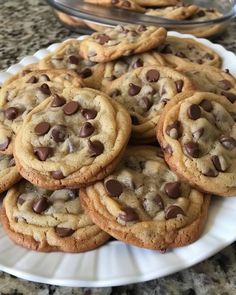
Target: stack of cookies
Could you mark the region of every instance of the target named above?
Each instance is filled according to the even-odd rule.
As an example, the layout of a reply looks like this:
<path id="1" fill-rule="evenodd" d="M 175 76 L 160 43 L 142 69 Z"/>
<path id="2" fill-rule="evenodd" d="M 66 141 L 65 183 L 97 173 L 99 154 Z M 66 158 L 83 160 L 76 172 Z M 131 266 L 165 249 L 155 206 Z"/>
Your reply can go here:
<path id="1" fill-rule="evenodd" d="M 95 33 L 81 40 L 67 40 L 55 51 L 36 64 L 29 66 L 4 83 L 0 91 L 1 114 L 0 119 L 0 162 L 1 166 L 0 191 L 7 191 L 1 210 L 1 222 L 8 236 L 16 243 L 27 248 L 40 251 L 82 252 L 96 248 L 109 240 L 111 236 L 126 243 L 150 249 L 161 250 L 187 245 L 200 237 L 206 223 L 211 194 L 232 197 L 235 193 L 236 174 L 233 167 L 236 157 L 236 80 L 229 72 L 220 70 L 221 60 L 217 53 L 194 40 L 167 36 L 165 28 L 138 26 L 119 26 L 104 33 Z"/>
<path id="2" fill-rule="evenodd" d="M 215 35 L 219 33 L 225 28 L 225 24 L 202 24 L 197 27 L 192 25 L 191 22 L 199 22 L 199 23 L 216 19 L 222 16 L 222 13 L 215 8 L 211 7 L 202 7 L 198 5 L 193 4 L 189 4 L 189 1 L 175 0 L 83 0 L 85 2 L 110 8 L 111 9 L 117 8 L 122 9 L 133 11 L 144 14 L 150 16 L 179 21 L 186 21 L 188 24 L 184 27 L 179 27 L 178 30 L 179 32 L 193 34 L 198 37 L 209 37 Z M 73 26 L 77 24 L 75 18 L 64 14 L 64 15 L 59 13 L 59 18 L 61 18 L 63 22 Z M 104 27 L 100 25 L 89 23 L 91 22 L 85 22 L 86 25 L 92 29 L 98 31 L 103 31 Z M 169 23 L 168 28 L 175 30 L 177 29 Z M 81 26 L 81 22 L 77 25 Z"/>

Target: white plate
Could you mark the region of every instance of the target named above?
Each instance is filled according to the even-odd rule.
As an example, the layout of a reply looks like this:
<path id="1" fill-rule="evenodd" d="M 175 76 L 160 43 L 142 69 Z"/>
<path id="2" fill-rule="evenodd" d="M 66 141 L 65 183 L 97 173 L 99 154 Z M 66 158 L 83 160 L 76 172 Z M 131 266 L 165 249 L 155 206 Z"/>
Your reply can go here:
<path id="1" fill-rule="evenodd" d="M 145 281 L 164 276 L 181 270 L 191 266 L 211 256 L 236 240 L 235 220 L 236 212 L 236 198 L 219 198 L 214 198 L 210 208 L 209 217 L 204 233 L 201 238 L 191 245 L 176 249 L 164 254 L 127 245 L 118 241 L 114 241 L 110 242 L 96 250 L 80 254 L 48 253 L 39 253 L 27 250 L 14 244 L 9 239 L 0 226 L 0 270 L 7 272 L 18 277 L 32 281 L 64 286 L 83 287 L 100 287 L 121 285 Z M 0 84 L 7 78 L 14 74 L 24 66 L 38 61 L 57 48 L 60 44 L 54 44 L 46 49 L 40 50 L 32 56 L 27 56 L 18 64 L 10 67 L 7 71 L 0 73 Z M 232 74 L 236 75 L 236 56 L 219 45 L 214 44 L 207 40 L 201 39 L 196 39 L 200 42 L 215 50 L 223 59 L 223 68 L 228 68 Z M 195 38 L 193 36 L 180 34 L 175 32 L 168 33 L 174 36 Z"/>

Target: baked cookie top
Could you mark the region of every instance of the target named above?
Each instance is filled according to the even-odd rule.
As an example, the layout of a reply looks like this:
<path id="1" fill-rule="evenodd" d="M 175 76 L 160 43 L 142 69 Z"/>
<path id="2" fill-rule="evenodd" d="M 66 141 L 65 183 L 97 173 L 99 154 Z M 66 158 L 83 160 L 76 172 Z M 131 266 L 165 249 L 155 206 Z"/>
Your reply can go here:
<path id="1" fill-rule="evenodd" d="M 163 54 L 163 56 L 170 65 L 176 67 L 185 61 L 190 62 L 188 61 L 198 64 L 204 64 L 219 67 L 221 66 L 221 59 L 219 55 L 215 51 L 193 39 L 189 38 L 181 38 L 172 36 L 168 36 L 165 42 L 157 48 L 158 52 Z"/>
<path id="2" fill-rule="evenodd" d="M 194 5 L 191 5 L 187 6 L 177 6 L 161 7 L 153 9 L 149 9 L 144 13 L 147 15 L 162 17 L 169 19 L 182 20 L 186 19 L 193 15 L 197 10 L 198 12 L 198 6 Z"/>
<path id="3" fill-rule="evenodd" d="M 121 154 L 126 145 L 130 135 L 131 127 L 130 117 L 127 111 L 120 105 L 113 101 L 103 93 L 89 88 L 83 88 L 69 87 L 60 92 L 58 92 L 46 99 L 37 107 L 32 110 L 25 119 L 22 128 L 17 135 L 14 150 L 17 165 L 21 174 L 28 180 L 36 185 L 51 189 L 61 188 L 66 186 L 73 187 L 79 187 L 97 179 L 104 177 L 109 173 L 108 166 L 113 164 Z"/>
<path id="4" fill-rule="evenodd" d="M 235 102 L 222 96 L 206 92 L 182 93 L 168 104 L 161 116 L 157 130 L 157 136 L 159 141 L 165 152 L 165 159 L 172 169 L 178 174 L 186 179 L 191 184 L 205 191 L 219 195 L 228 196 L 233 196 L 236 192 L 235 186 L 236 176 L 235 170 L 236 156 L 236 109 Z"/>
<path id="5" fill-rule="evenodd" d="M 132 122 L 132 135 L 134 139 L 143 139 L 147 138 L 152 139 L 155 137 L 155 127 L 158 121 L 158 119 L 166 103 L 174 97 L 178 93 L 194 89 L 190 80 L 182 74 L 170 68 L 155 65 L 152 66 L 140 67 L 122 76 L 111 83 L 109 87 L 107 87 L 106 92 L 115 100 L 119 102 L 127 108 L 131 116 Z"/>
<path id="6" fill-rule="evenodd" d="M 8 155 L 0 154 L 0 193 L 8 189 L 9 188 L 18 181 L 19 181 L 21 177 L 17 170 L 16 166 L 15 165 L 15 161 L 12 155 Z"/>
<path id="7" fill-rule="evenodd" d="M 80 203 L 79 191 L 67 189 L 63 189 L 54 191 L 50 191 L 39 188 L 26 181 L 21 181 L 19 184 L 9 190 L 4 200 L 1 217 L 3 226 L 7 233 L 16 243 L 33 250 L 44 251 L 54 251 L 81 252 L 89 250 L 97 247 L 105 242 L 109 239 L 109 235 L 104 232 L 97 227 L 83 210 Z"/>
<path id="8" fill-rule="evenodd" d="M 177 5 L 182 2 L 179 0 L 132 0 L 141 6 L 146 7 L 159 7 L 172 6 Z"/>
<path id="9" fill-rule="evenodd" d="M 79 50 L 81 41 L 74 39 L 72 39 L 62 43 L 55 51 L 48 55 L 40 61 L 38 65 L 39 69 L 61 69 L 72 70 L 76 72 L 83 80 L 86 87 L 96 88 L 94 89 L 100 88 L 101 79 L 99 79 L 103 74 L 104 68 L 104 64 L 98 64 L 88 60 L 83 59 L 79 54 Z"/>
<path id="10" fill-rule="evenodd" d="M 196 239 L 201 232 L 206 220 L 209 199 L 201 193 L 189 187 L 189 185 L 181 181 L 179 177 L 173 172 L 168 167 L 162 158 L 162 153 L 160 149 L 149 146 L 137 146 L 128 148 L 121 162 L 114 172 L 103 181 L 94 184 L 81 190 L 81 199 L 82 205 L 91 217 L 94 222 L 113 236 L 126 242 L 137 246 L 159 250 L 181 246 L 190 243 Z"/>
<path id="11" fill-rule="evenodd" d="M 154 48 L 165 41 L 166 37 L 166 29 L 152 26 L 147 27 L 143 25 L 136 26 L 134 25 L 128 25 L 126 26 L 117 26 L 114 28 L 108 28 L 102 33 L 97 32 L 88 37 L 81 42 L 80 49 L 80 53 L 82 57 L 91 61 L 98 62 L 105 62 L 114 60 L 122 56 L 127 56 L 135 54 L 144 52 Z"/>
<path id="12" fill-rule="evenodd" d="M 217 93 L 215 94 L 223 95 L 233 102 L 236 101 L 236 80 L 230 73 L 228 69 L 224 71 L 215 67 L 206 65 L 201 65 L 190 63 L 185 63 L 177 66 L 176 69 L 181 72 L 188 77 L 189 77 L 194 84 L 195 88 L 199 91 Z"/>
<path id="13" fill-rule="evenodd" d="M 102 89 L 106 89 L 110 85 L 111 81 L 115 80 L 128 72 L 129 72 L 137 68 L 150 65 L 162 65 L 162 66 L 166 65 L 166 61 L 165 60 L 161 55 L 156 52 L 152 51 L 148 51 L 150 52 L 124 57 L 122 57 L 116 60 L 109 62 L 105 63 L 105 67 L 104 76 L 102 80 Z"/>
<path id="14" fill-rule="evenodd" d="M 63 89 L 71 86 L 76 87 L 81 87 L 82 83 L 81 79 L 72 71 L 56 70 L 43 70 L 41 71 L 32 71 L 21 77 L 21 76 L 4 85 L 0 91 L 0 151 L 3 153 L 12 154 L 12 142 L 16 134 L 20 128 L 25 117 L 34 107 L 51 95 L 58 92 L 63 92 Z"/>
<path id="15" fill-rule="evenodd" d="M 138 4 L 135 0 L 84 0 L 84 2 L 90 3 L 103 6 L 114 7 L 121 8 L 127 10 L 135 11 L 139 12 L 143 12 L 146 10 Z"/>

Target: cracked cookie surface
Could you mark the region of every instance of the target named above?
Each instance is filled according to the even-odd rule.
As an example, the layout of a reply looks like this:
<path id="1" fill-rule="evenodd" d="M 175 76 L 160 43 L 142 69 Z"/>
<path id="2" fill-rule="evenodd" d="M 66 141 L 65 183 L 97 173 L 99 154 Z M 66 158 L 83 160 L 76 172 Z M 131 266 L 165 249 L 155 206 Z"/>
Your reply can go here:
<path id="1" fill-rule="evenodd" d="M 96 248 L 104 243 L 109 239 L 109 235 L 104 232 L 94 224 L 82 208 L 80 203 L 79 192 L 75 190 L 64 189 L 53 191 L 48 191 L 34 186 L 26 181 L 21 181 L 20 183 L 9 190 L 4 200 L 1 210 L 1 219 L 4 229 L 8 235 L 15 243 L 32 250 L 42 251 L 46 252 L 53 251 L 78 252 L 84 252 Z"/>
<path id="2" fill-rule="evenodd" d="M 124 27 L 122 26 L 117 26 L 111 29 L 107 29 L 102 33 L 94 33 L 82 41 L 80 47 L 80 54 L 86 59 L 96 62 L 105 62 L 114 60 L 122 56 L 129 56 L 137 53 L 141 53 L 149 50 L 154 48 L 165 41 L 167 32 L 164 28 L 162 28 L 151 26 L 147 27 L 143 25 L 136 26 L 132 25 L 128 25 Z"/>
<path id="3" fill-rule="evenodd" d="M 100 77 L 102 77 L 104 69 L 104 65 L 95 63 L 84 59 L 80 56 L 79 51 L 81 41 L 75 39 L 73 40 L 69 40 L 61 44 L 55 51 L 48 55 L 40 61 L 38 65 L 39 69 L 57 69 L 72 70 L 76 72 L 83 80 L 86 87 L 91 87 L 99 90 L 101 81 Z"/>
<path id="4" fill-rule="evenodd" d="M 184 178 L 192 185 L 204 191 L 218 195 L 227 196 L 231 196 L 235 195 L 236 191 L 235 185 L 236 181 L 235 165 L 236 161 L 236 110 L 235 99 L 228 98 L 207 92 L 196 92 L 194 93 L 187 93 L 176 96 L 175 99 L 168 104 L 161 116 L 157 130 L 157 137 L 165 153 L 165 158 L 171 169 Z"/>
<path id="5" fill-rule="evenodd" d="M 157 47 L 157 52 L 162 53 L 167 62 L 172 66 L 176 67 L 182 63 L 184 65 L 185 62 L 192 62 L 198 64 L 210 65 L 218 67 L 222 66 L 221 65 L 221 59 L 219 55 L 215 51 L 191 38 L 181 38 L 172 36 L 168 36 L 165 42 L 161 45 Z"/>
<path id="6" fill-rule="evenodd" d="M 81 87 L 82 83 L 81 79 L 72 71 L 56 70 L 44 70 L 40 71 L 32 71 L 22 77 L 16 78 L 4 84 L 0 92 L 0 149 L 1 153 L 12 154 L 13 144 L 16 135 L 22 125 L 22 123 L 27 114 L 36 106 L 52 94 L 58 92 L 63 91 L 63 89 L 70 86 L 77 87 Z"/>
<path id="7" fill-rule="evenodd" d="M 136 142 L 152 142 L 155 138 L 155 128 L 161 113 L 166 103 L 174 97 L 178 93 L 194 89 L 191 81 L 184 75 L 170 68 L 154 65 L 152 66 L 140 67 L 122 76 L 111 83 L 109 87 L 107 87 L 106 91 L 113 99 L 125 106 L 131 115 L 132 123 L 132 139 Z"/>
<path id="8" fill-rule="evenodd" d="M 17 135 L 14 148 L 14 152 L 16 163 L 20 173 L 27 179 L 34 184 L 45 188 L 54 189 L 58 189 L 64 187 L 79 187 L 104 177 L 110 173 L 114 168 L 122 155 L 130 136 L 131 126 L 131 121 L 128 112 L 119 104 L 112 100 L 103 93 L 89 88 L 68 87 L 44 100 L 40 105 L 32 110 L 25 119 L 22 127 Z"/>
<path id="9" fill-rule="evenodd" d="M 114 172 L 103 181 L 84 188 L 80 191 L 81 203 L 85 210 L 96 224 L 116 238 L 133 245 L 146 248 L 160 250 L 186 245 L 196 240 L 202 232 L 206 221 L 209 202 L 209 197 L 193 189 L 187 184 L 181 181 L 177 175 L 169 169 L 167 165 L 162 158 L 162 153 L 160 149 L 149 146 L 138 146 L 134 147 L 128 147 L 122 160 Z"/>

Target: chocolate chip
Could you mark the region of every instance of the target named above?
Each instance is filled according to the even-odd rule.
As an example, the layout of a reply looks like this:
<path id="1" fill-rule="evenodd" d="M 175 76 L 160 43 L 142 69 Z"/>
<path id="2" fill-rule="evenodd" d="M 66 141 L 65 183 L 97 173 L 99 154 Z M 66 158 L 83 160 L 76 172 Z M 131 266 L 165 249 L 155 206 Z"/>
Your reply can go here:
<path id="1" fill-rule="evenodd" d="M 191 141 L 189 142 L 184 144 L 185 151 L 186 151 L 188 155 L 194 158 L 198 158 L 200 155 L 200 151 L 198 143 L 192 142 Z"/>
<path id="2" fill-rule="evenodd" d="M 166 44 L 161 51 L 163 53 L 168 54 L 172 54 L 172 50 L 170 44 Z"/>
<path id="3" fill-rule="evenodd" d="M 134 68 L 134 69 L 139 67 L 143 67 L 143 62 L 141 58 L 138 58 L 133 65 L 132 68 Z"/>
<path id="4" fill-rule="evenodd" d="M 76 231 L 70 228 L 57 227 L 59 226 L 55 227 L 55 232 L 56 232 L 58 236 L 62 238 L 71 236 L 71 235 Z"/>
<path id="5" fill-rule="evenodd" d="M 172 147 L 168 144 L 169 145 L 167 145 L 164 147 L 163 148 L 164 153 L 166 153 L 170 155 L 172 155 L 173 151 Z"/>
<path id="6" fill-rule="evenodd" d="M 147 30 L 147 27 L 144 25 L 139 25 L 137 29 L 138 32 L 142 32 Z"/>
<path id="7" fill-rule="evenodd" d="M 54 97 L 52 102 L 51 105 L 53 107 L 59 107 L 65 104 L 66 102 L 65 98 L 62 97 L 56 94 L 54 94 L 53 97 Z"/>
<path id="8" fill-rule="evenodd" d="M 196 14 L 198 17 L 202 17 L 205 16 L 205 12 L 203 10 L 199 10 Z"/>
<path id="9" fill-rule="evenodd" d="M 6 118 L 9 120 L 15 120 L 13 119 L 17 118 L 18 114 L 18 109 L 15 107 L 10 107 L 6 109 L 4 113 Z"/>
<path id="10" fill-rule="evenodd" d="M 65 178 L 65 177 L 62 172 L 63 171 L 58 170 L 56 171 L 52 171 L 51 173 L 52 177 L 56 180 L 60 180 L 64 178 Z"/>
<path id="11" fill-rule="evenodd" d="M 211 168 L 209 168 L 206 172 L 202 172 L 202 174 L 208 177 L 217 177 L 219 173 L 217 173 L 219 172 Z"/>
<path id="12" fill-rule="evenodd" d="M 135 96 L 136 95 L 141 91 L 141 87 L 132 83 L 130 83 L 129 86 L 128 94 L 131 96 Z"/>
<path id="13" fill-rule="evenodd" d="M 201 111 L 200 107 L 196 104 L 193 104 L 188 108 L 187 112 L 190 119 L 195 120 L 199 119 L 201 116 Z"/>
<path id="14" fill-rule="evenodd" d="M 145 96 L 146 97 L 142 97 L 142 100 L 145 106 L 146 111 L 147 111 L 151 108 L 153 104 L 151 100 L 147 97 Z"/>
<path id="15" fill-rule="evenodd" d="M 209 60 L 213 60 L 214 58 L 214 56 L 212 55 L 213 54 L 207 53 L 202 57 L 208 59 Z"/>
<path id="16" fill-rule="evenodd" d="M 48 122 L 42 122 L 38 124 L 37 124 L 34 129 L 35 133 L 39 136 L 45 135 L 49 131 L 51 126 L 50 125 Z"/>
<path id="17" fill-rule="evenodd" d="M 63 108 L 64 113 L 67 115 L 71 115 L 75 114 L 78 110 L 80 106 L 78 102 L 74 101 L 69 101 L 71 102 L 66 103 Z"/>
<path id="18" fill-rule="evenodd" d="M 89 150 L 91 154 L 91 156 L 97 156 L 103 153 L 104 149 L 104 145 L 99 141 L 97 140 L 93 141 L 89 140 L 88 143 Z"/>
<path id="19" fill-rule="evenodd" d="M 38 147 L 34 149 L 34 151 L 36 155 L 40 161 L 44 161 L 51 156 L 52 156 L 53 152 L 53 149 L 49 147 Z"/>
<path id="20" fill-rule="evenodd" d="M 85 122 L 81 128 L 79 132 L 79 136 L 83 138 L 86 137 L 90 136 L 94 131 L 95 130 L 94 126 L 90 123 L 89 122 Z"/>
<path id="21" fill-rule="evenodd" d="M 130 115 L 131 119 L 133 125 L 139 125 L 139 119 L 134 115 Z"/>
<path id="22" fill-rule="evenodd" d="M 87 68 L 83 69 L 83 70 L 79 72 L 80 76 L 84 79 L 89 77 L 93 75 L 91 74 L 93 74 L 91 69 L 90 68 Z"/>
<path id="23" fill-rule="evenodd" d="M 180 182 L 168 182 L 170 183 L 166 183 L 164 187 L 164 190 L 169 197 L 175 199 L 179 197 L 180 197 L 181 193 L 180 189 L 181 187 L 181 186 Z"/>
<path id="24" fill-rule="evenodd" d="M 110 2 L 114 5 L 119 3 L 119 0 L 113 0 Z"/>
<path id="25" fill-rule="evenodd" d="M 166 134 L 171 137 L 171 138 L 176 139 L 180 138 L 182 135 L 181 125 L 180 121 L 177 120 L 171 124 L 167 126 L 166 130 Z"/>
<path id="26" fill-rule="evenodd" d="M 20 194 L 17 200 L 17 204 L 22 205 L 25 203 L 25 194 L 21 194 L 21 196 Z"/>
<path id="27" fill-rule="evenodd" d="M 121 91 L 118 89 L 114 89 L 110 94 L 110 95 L 112 98 L 117 96 L 121 95 Z"/>
<path id="28" fill-rule="evenodd" d="M 199 129 L 193 132 L 193 136 L 195 140 L 198 140 L 204 133 L 204 128 L 199 128 Z"/>
<path id="29" fill-rule="evenodd" d="M 93 119 L 97 116 L 97 111 L 93 109 L 82 109 L 81 112 L 84 118 L 88 120 Z"/>
<path id="30" fill-rule="evenodd" d="M 62 125 L 56 125 L 52 130 L 51 135 L 54 141 L 58 143 L 60 142 L 64 142 L 67 135 L 67 130 L 66 126 Z"/>
<path id="31" fill-rule="evenodd" d="M 127 222 L 137 221 L 139 218 L 137 214 L 134 210 L 134 209 L 130 207 L 125 207 L 127 208 L 122 209 L 123 212 L 119 214 L 119 217 L 122 221 Z"/>
<path id="32" fill-rule="evenodd" d="M 182 80 L 177 80 L 176 82 L 175 80 L 176 89 L 178 93 L 182 92 L 183 84 L 184 86 L 184 81 Z"/>
<path id="33" fill-rule="evenodd" d="M 175 55 L 178 57 L 182 58 L 186 58 L 186 55 L 182 52 L 177 52 Z"/>
<path id="34" fill-rule="evenodd" d="M 39 88 L 42 93 L 46 95 L 50 95 L 51 93 L 51 91 L 49 87 L 46 83 L 44 83 L 39 87 L 41 88 Z"/>
<path id="35" fill-rule="evenodd" d="M 99 44 L 103 45 L 109 41 L 110 39 L 110 37 L 105 34 L 100 34 L 96 36 L 96 40 L 98 40 Z"/>
<path id="36" fill-rule="evenodd" d="M 227 169 L 224 169 L 221 165 L 221 163 L 219 157 L 216 155 L 215 155 L 211 157 L 211 159 L 213 163 L 213 164 L 217 171 L 222 172 L 223 172 Z"/>
<path id="37" fill-rule="evenodd" d="M 227 149 L 229 150 L 233 150 L 236 146 L 236 140 L 232 137 L 225 135 L 221 135 L 219 140 L 222 145 Z"/>
<path id="38" fill-rule="evenodd" d="M 153 70 L 149 70 L 146 74 L 146 78 L 148 82 L 157 82 L 159 80 L 160 74 L 157 70 L 151 69 Z"/>
<path id="39" fill-rule="evenodd" d="M 109 81 L 113 81 L 118 78 L 114 75 L 109 76 L 111 77 L 107 77 L 105 78 Z"/>
<path id="40" fill-rule="evenodd" d="M 164 208 L 164 204 L 162 199 L 160 195 L 158 193 L 153 200 L 154 200 L 161 210 L 165 209 Z"/>
<path id="41" fill-rule="evenodd" d="M 33 71 L 29 70 L 25 69 L 27 70 L 23 70 L 21 74 L 23 75 L 21 76 L 25 76 Z"/>
<path id="42" fill-rule="evenodd" d="M 28 83 L 37 83 L 38 82 L 38 78 L 34 76 L 32 76 L 25 82 Z"/>
<path id="43" fill-rule="evenodd" d="M 227 98 L 231 103 L 234 103 L 236 100 L 236 95 L 234 93 L 230 92 L 222 91 L 221 94 Z"/>
<path id="44" fill-rule="evenodd" d="M 199 105 L 207 112 L 211 112 L 213 108 L 213 106 L 211 102 L 212 101 L 210 101 L 207 99 L 203 99 Z"/>
<path id="45" fill-rule="evenodd" d="M 219 80 L 218 85 L 219 87 L 224 90 L 228 90 L 232 88 L 232 83 L 228 80 L 225 79 L 220 81 Z"/>
<path id="46" fill-rule="evenodd" d="M 5 141 L 1 143 L 0 144 L 0 151 L 5 151 L 10 143 L 11 139 L 7 137 Z"/>
<path id="47" fill-rule="evenodd" d="M 105 182 L 105 187 L 108 194 L 113 197 L 118 197 L 122 194 L 123 190 L 123 186 L 122 185 L 119 181 L 114 179 L 111 179 Z"/>
<path id="48" fill-rule="evenodd" d="M 78 57 L 74 55 L 70 55 L 68 58 L 69 63 L 73 64 L 78 65 L 79 61 Z"/>
<path id="49" fill-rule="evenodd" d="M 172 205 L 168 207 L 165 210 L 165 217 L 168 221 L 168 219 L 176 218 L 179 214 L 184 215 L 185 215 L 184 211 L 180 207 L 175 205 Z"/>
<path id="50" fill-rule="evenodd" d="M 49 208 L 50 204 L 47 199 L 48 198 L 42 197 L 41 198 L 35 201 L 32 207 L 34 212 L 38 213 L 39 214 L 43 212 Z"/>

